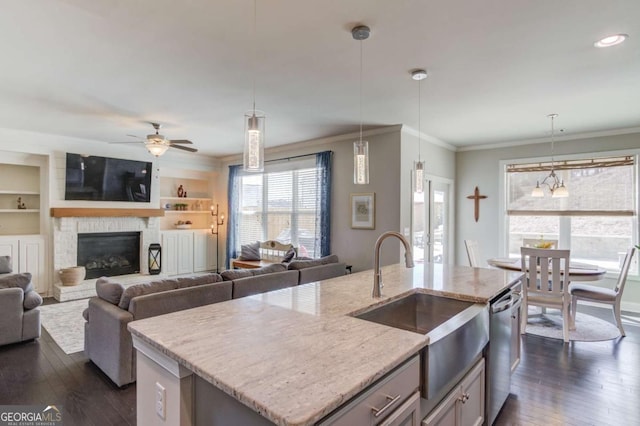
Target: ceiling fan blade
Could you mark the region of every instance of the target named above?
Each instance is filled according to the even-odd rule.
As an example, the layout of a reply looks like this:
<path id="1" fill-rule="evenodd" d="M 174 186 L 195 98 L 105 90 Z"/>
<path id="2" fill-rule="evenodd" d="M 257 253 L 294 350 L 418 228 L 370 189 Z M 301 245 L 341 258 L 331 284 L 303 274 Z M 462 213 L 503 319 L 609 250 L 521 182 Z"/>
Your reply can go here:
<path id="1" fill-rule="evenodd" d="M 125 141 L 107 142 L 110 144 L 132 144 L 143 143 L 145 142 L 141 140 L 139 141 Z"/>
<path id="2" fill-rule="evenodd" d="M 197 152 L 198 150 L 194 148 L 184 146 L 180 145 L 170 145 L 170 147 L 186 151 L 191 152 Z"/>
<path id="3" fill-rule="evenodd" d="M 192 142 L 188 140 L 169 140 L 170 144 L 192 144 Z"/>
<path id="4" fill-rule="evenodd" d="M 133 137 L 133 138 L 142 139 L 142 138 L 136 135 L 128 134 L 126 134 L 126 136 Z"/>

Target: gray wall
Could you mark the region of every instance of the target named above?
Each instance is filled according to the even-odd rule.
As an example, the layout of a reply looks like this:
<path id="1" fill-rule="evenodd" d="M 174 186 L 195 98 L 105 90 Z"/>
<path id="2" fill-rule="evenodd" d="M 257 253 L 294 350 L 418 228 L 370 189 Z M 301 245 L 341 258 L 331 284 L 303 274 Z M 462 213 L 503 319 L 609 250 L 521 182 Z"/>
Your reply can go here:
<path id="1" fill-rule="evenodd" d="M 499 218 L 503 213 L 499 209 L 500 190 L 499 186 L 501 170 L 499 164 L 501 160 L 548 157 L 550 153 L 550 143 L 543 143 L 492 149 L 461 151 L 456 154 L 456 206 L 456 264 L 468 265 L 463 240 L 468 239 L 478 240 L 481 260 L 482 264 L 489 258 L 503 256 L 505 253 L 499 253 Z M 593 153 L 640 148 L 640 133 L 622 135 L 555 141 L 555 158 L 570 154 Z M 473 201 L 465 198 L 472 194 L 475 186 L 479 187 L 480 193 L 489 197 L 480 201 L 480 216 L 477 224 L 473 218 Z M 640 304 L 640 289 L 635 290 L 630 285 L 625 291 L 625 301 Z M 633 306 L 627 303 L 628 308 Z"/>

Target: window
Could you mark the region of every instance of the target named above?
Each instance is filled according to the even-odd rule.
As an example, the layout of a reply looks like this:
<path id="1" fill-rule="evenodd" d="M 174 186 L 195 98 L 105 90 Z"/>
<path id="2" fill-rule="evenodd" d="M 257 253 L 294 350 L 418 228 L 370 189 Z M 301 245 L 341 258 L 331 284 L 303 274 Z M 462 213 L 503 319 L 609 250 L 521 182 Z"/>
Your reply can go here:
<path id="1" fill-rule="evenodd" d="M 330 181 L 327 177 L 326 166 L 312 156 L 273 164 L 267 164 L 263 173 L 248 173 L 238 170 L 235 177 L 229 177 L 236 180 L 235 185 L 230 185 L 237 193 L 232 196 L 230 206 L 235 200 L 236 204 L 229 209 L 235 223 L 229 229 L 235 229 L 235 235 L 230 240 L 231 256 L 239 252 L 242 245 L 258 241 L 273 240 L 293 244 L 298 250 L 298 256 L 319 257 L 328 253 L 328 248 L 323 246 L 323 242 L 328 242 L 329 225 L 328 221 L 329 205 L 326 198 L 330 196 Z"/>
<path id="2" fill-rule="evenodd" d="M 579 262 L 595 264 L 613 272 L 619 271 L 626 249 L 638 242 L 636 156 L 625 156 L 580 160 L 567 160 L 554 163 L 555 172 L 568 188 L 569 198 L 552 198 L 548 188 L 544 187 L 545 198 L 533 198 L 531 193 L 536 181 L 541 181 L 550 173 L 551 163 L 519 164 L 506 165 L 506 195 L 508 240 L 507 245 L 509 255 L 519 256 L 523 238 L 541 238 L 559 241 L 559 248 L 571 248 L 571 258 Z M 634 259 L 633 273 L 638 274 L 637 260 Z"/>

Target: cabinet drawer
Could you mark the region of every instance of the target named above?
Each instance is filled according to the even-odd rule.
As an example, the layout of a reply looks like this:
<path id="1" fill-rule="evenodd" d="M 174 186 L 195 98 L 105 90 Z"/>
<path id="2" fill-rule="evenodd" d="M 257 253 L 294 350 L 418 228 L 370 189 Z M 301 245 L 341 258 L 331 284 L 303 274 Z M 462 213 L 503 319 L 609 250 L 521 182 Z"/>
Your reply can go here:
<path id="1" fill-rule="evenodd" d="M 420 369 L 419 356 L 414 356 L 413 358 L 381 380 L 374 384 L 360 395 L 356 397 L 319 425 L 347 425 L 351 426 L 362 425 L 376 425 L 380 423 L 419 388 Z"/>

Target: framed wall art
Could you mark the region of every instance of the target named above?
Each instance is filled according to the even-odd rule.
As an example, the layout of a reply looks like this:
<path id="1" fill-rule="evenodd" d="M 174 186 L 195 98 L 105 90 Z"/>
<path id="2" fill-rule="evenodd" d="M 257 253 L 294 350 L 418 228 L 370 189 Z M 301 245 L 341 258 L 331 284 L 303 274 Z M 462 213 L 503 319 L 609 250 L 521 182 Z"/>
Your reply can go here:
<path id="1" fill-rule="evenodd" d="M 375 229 L 375 193 L 355 193 L 351 195 L 351 228 L 358 229 Z"/>

